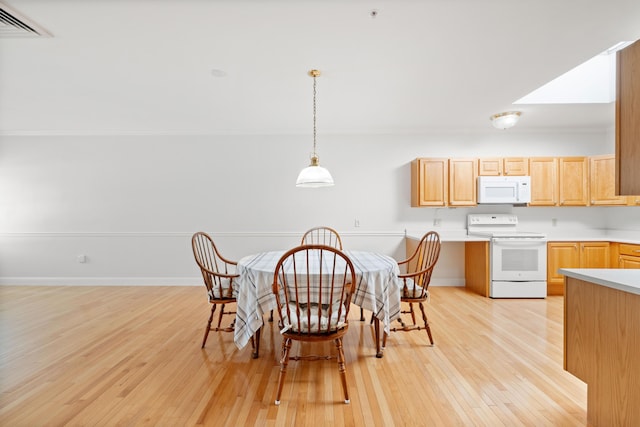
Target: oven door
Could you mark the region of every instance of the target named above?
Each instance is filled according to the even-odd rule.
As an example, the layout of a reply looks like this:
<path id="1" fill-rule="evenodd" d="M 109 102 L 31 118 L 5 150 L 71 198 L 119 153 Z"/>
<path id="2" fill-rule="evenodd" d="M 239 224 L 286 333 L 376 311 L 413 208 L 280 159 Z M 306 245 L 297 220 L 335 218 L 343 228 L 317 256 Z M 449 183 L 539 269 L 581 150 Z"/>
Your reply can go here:
<path id="1" fill-rule="evenodd" d="M 492 238 L 491 251 L 491 281 L 546 281 L 547 277 L 546 270 L 547 261 L 546 250 L 547 246 L 546 239 L 536 238 L 519 238 L 515 237 L 507 238 Z"/>

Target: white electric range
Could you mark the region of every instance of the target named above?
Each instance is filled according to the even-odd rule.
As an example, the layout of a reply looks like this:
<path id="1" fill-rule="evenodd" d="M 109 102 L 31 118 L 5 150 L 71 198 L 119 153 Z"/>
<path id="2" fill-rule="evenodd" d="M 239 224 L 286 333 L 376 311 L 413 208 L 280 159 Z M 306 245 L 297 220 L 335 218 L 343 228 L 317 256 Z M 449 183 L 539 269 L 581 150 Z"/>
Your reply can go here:
<path id="1" fill-rule="evenodd" d="M 546 266 L 547 240 L 545 234 L 536 232 L 519 230 L 517 216 L 512 214 L 469 214 L 467 220 L 467 234 L 486 237 L 490 238 L 490 278 L 491 282 L 489 296 L 493 298 L 546 298 L 547 292 L 547 271 Z"/>

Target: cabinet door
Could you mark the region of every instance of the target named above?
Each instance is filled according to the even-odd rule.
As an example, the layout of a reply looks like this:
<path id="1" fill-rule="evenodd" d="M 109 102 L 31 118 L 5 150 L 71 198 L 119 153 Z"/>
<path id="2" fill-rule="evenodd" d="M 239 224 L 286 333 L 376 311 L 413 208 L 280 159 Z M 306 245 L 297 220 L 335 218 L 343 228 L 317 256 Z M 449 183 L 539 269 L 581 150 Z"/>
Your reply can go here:
<path id="1" fill-rule="evenodd" d="M 577 242 L 549 242 L 547 245 L 547 275 L 548 295 L 564 295 L 564 275 L 559 274 L 557 270 L 561 268 L 579 268 L 580 264 L 580 256 Z"/>
<path id="2" fill-rule="evenodd" d="M 411 205 L 414 207 L 431 206 L 445 206 L 448 199 L 448 160 L 441 158 L 418 158 L 413 161 L 411 165 L 411 184 L 412 188 L 411 197 Z"/>
<path id="3" fill-rule="evenodd" d="M 590 205 L 627 205 L 627 196 L 615 196 L 615 159 L 614 155 L 604 155 L 602 156 L 593 156 L 589 158 L 589 179 Z"/>
<path id="4" fill-rule="evenodd" d="M 502 175 L 502 158 L 484 158 L 479 160 L 479 176 L 498 176 Z"/>
<path id="5" fill-rule="evenodd" d="M 640 269 L 640 257 L 636 257 L 627 255 L 620 255 L 619 260 L 619 268 L 630 269 Z"/>
<path id="6" fill-rule="evenodd" d="M 580 268 L 609 268 L 610 252 L 609 242 L 582 242 L 580 245 Z"/>
<path id="7" fill-rule="evenodd" d="M 629 46 L 617 52 L 616 107 L 616 173 L 617 189 L 616 194 L 625 195 L 640 195 L 640 145 L 640 100 L 640 41 L 637 41 Z"/>
<path id="8" fill-rule="evenodd" d="M 562 206 L 586 206 L 588 201 L 588 162 L 586 157 L 565 157 L 559 159 L 558 163 L 559 167 L 559 204 Z"/>
<path id="9" fill-rule="evenodd" d="M 474 206 L 478 203 L 476 195 L 477 191 L 476 181 L 478 166 L 478 159 L 449 159 L 449 206 Z"/>
<path id="10" fill-rule="evenodd" d="M 553 206 L 557 204 L 557 191 L 558 187 L 557 178 L 557 159 L 552 157 L 529 158 L 529 170 L 531 178 L 531 199 L 530 206 Z"/>
<path id="11" fill-rule="evenodd" d="M 528 158 L 503 158 L 504 166 L 503 164 L 504 175 L 517 176 L 525 176 L 529 175 L 529 167 Z"/>

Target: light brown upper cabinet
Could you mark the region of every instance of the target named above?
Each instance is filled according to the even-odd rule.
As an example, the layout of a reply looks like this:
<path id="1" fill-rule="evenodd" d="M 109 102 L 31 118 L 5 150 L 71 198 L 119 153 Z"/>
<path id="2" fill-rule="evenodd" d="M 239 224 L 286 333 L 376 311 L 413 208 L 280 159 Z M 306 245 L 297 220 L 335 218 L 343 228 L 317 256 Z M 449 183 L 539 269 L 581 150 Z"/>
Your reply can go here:
<path id="1" fill-rule="evenodd" d="M 617 53 L 617 75 L 616 84 L 617 88 L 616 109 L 616 194 L 623 195 L 640 195 L 640 40 L 636 42 Z"/>
<path id="2" fill-rule="evenodd" d="M 504 175 L 517 176 L 525 176 L 529 175 L 529 169 L 528 158 L 504 158 Z"/>
<path id="3" fill-rule="evenodd" d="M 478 176 L 501 176 L 503 171 L 503 158 L 483 158 L 479 160 L 479 171 Z"/>
<path id="4" fill-rule="evenodd" d="M 479 176 L 499 176 L 503 175 L 518 176 L 524 176 L 529 175 L 529 167 L 528 158 L 483 158 L 478 160 L 479 170 Z"/>
<path id="5" fill-rule="evenodd" d="M 476 159 L 419 158 L 418 158 L 411 162 L 411 206 L 416 207 L 468 206 L 476 206 L 476 181 L 478 164 Z"/>
<path id="6" fill-rule="evenodd" d="M 411 162 L 411 206 L 416 207 L 437 207 L 446 206 L 448 201 L 448 180 L 449 174 L 448 170 L 449 162 L 448 158 L 418 158 Z"/>
<path id="7" fill-rule="evenodd" d="M 558 181 L 557 177 L 558 169 L 558 162 L 556 157 L 533 157 L 529 159 L 529 170 L 531 178 L 531 199 L 530 206 L 556 206 L 558 198 Z"/>
<path id="8" fill-rule="evenodd" d="M 602 155 L 600 156 L 593 156 L 589 158 L 589 179 L 590 205 L 627 205 L 627 196 L 615 196 L 615 155 Z"/>
<path id="9" fill-rule="evenodd" d="M 458 159 L 449 159 L 449 206 L 475 206 L 477 203 L 477 187 L 476 182 L 478 167 L 478 159 L 472 158 L 462 158 Z"/>
<path id="10" fill-rule="evenodd" d="M 586 206 L 588 203 L 588 157 L 560 157 L 558 161 L 559 190 L 558 191 L 560 206 Z"/>

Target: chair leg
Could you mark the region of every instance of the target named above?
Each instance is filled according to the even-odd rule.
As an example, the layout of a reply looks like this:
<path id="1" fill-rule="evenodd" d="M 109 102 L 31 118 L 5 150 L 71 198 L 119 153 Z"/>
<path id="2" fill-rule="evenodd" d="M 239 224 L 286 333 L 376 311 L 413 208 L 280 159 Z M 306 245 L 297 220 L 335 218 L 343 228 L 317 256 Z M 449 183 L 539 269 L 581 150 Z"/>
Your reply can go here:
<path id="1" fill-rule="evenodd" d="M 434 343 L 432 336 L 432 334 L 428 322 L 425 310 L 422 302 L 420 302 L 419 305 L 420 309 L 422 313 L 422 317 L 424 322 L 425 328 L 429 337 L 429 339 L 432 346 Z"/>
<path id="2" fill-rule="evenodd" d="M 217 326 L 218 329 L 220 329 L 223 315 L 224 315 L 225 304 L 222 304 L 221 306 L 221 310 L 219 314 Z"/>
<path id="3" fill-rule="evenodd" d="M 413 305 L 412 303 L 409 303 L 410 311 L 411 316 L 413 324 L 416 325 L 416 320 Z"/>
<path id="4" fill-rule="evenodd" d="M 346 373 L 345 358 L 344 351 L 342 343 L 342 337 L 335 340 L 338 353 L 338 367 L 340 375 L 345 398 L 344 402 L 347 404 L 351 402 L 350 401 L 347 386 Z"/>
<path id="5" fill-rule="evenodd" d="M 383 336 L 382 347 L 383 349 L 386 348 L 386 344 L 388 335 L 386 331 L 384 333 L 383 331 Z"/>
<path id="6" fill-rule="evenodd" d="M 272 311 L 271 309 L 269 318 L 268 320 L 269 322 L 273 322 L 273 309 Z"/>
<path id="7" fill-rule="evenodd" d="M 280 363 L 280 369 L 276 400 L 275 399 L 275 404 L 278 405 L 280 404 L 280 400 L 287 368 L 292 341 L 290 338 L 284 338 L 282 345 L 282 357 Z"/>
<path id="8" fill-rule="evenodd" d="M 211 326 L 215 310 L 216 310 L 216 304 L 212 304 L 211 314 L 210 314 L 205 332 L 201 348 L 204 348 L 208 337 L 208 335 L 211 329 Z"/>
<path id="9" fill-rule="evenodd" d="M 364 321 L 365 320 L 363 308 L 361 306 L 360 311 L 360 321 Z"/>

